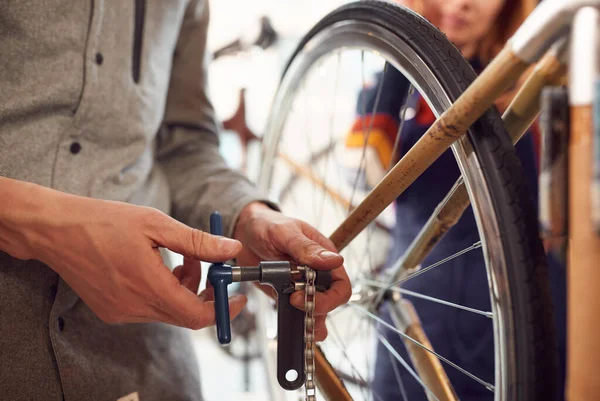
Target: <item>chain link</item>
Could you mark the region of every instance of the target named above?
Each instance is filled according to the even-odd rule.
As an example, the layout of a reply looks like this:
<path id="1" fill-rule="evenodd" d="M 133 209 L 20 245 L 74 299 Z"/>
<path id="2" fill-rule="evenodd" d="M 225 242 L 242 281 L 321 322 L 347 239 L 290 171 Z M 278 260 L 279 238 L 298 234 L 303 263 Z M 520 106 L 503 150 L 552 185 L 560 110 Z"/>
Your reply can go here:
<path id="1" fill-rule="evenodd" d="M 315 302 L 315 290 L 316 272 L 308 267 L 304 267 L 305 279 L 305 297 L 304 301 L 305 305 L 305 325 L 304 338 L 305 346 L 304 351 L 305 385 L 305 401 L 316 401 L 316 393 L 314 376 L 315 372 L 315 349 L 314 332 L 315 320 L 314 316 Z"/>

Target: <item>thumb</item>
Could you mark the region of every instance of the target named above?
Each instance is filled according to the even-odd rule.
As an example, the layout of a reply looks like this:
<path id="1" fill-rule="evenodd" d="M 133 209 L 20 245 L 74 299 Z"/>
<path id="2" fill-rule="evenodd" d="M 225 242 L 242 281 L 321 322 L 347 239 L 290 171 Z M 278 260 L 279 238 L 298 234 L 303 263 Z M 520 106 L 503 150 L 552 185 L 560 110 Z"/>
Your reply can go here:
<path id="1" fill-rule="evenodd" d="M 165 247 L 190 259 L 201 260 L 211 262 L 222 262 L 233 258 L 241 251 L 242 247 L 241 242 L 225 237 L 212 235 L 188 226 L 168 217 L 169 221 L 157 230 L 154 240 L 161 246 Z"/>
<path id="2" fill-rule="evenodd" d="M 302 222 L 296 222 L 300 227 L 292 226 L 284 231 L 280 235 L 273 238 L 279 250 L 292 256 L 298 263 L 310 266 L 317 269 L 333 269 L 339 267 L 343 262 L 343 257 L 336 252 L 334 245 L 314 228 Z"/>
<path id="3" fill-rule="evenodd" d="M 286 252 L 302 265 L 307 265 L 313 268 L 320 269 L 331 269 L 339 267 L 343 262 L 343 257 L 336 253 L 328 250 L 318 243 L 306 237 L 297 237 L 287 242 L 287 247 Z"/>

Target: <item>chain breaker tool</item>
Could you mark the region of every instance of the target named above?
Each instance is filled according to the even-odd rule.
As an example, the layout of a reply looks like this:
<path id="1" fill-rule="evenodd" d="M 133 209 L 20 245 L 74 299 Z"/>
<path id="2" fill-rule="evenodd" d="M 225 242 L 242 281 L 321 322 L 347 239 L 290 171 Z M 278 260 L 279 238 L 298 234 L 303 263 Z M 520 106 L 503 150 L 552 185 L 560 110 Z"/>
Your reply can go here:
<path id="1" fill-rule="evenodd" d="M 331 271 L 316 271 L 304 266 L 296 266 L 294 270 L 289 261 L 263 261 L 258 266 L 246 267 L 232 266 L 221 263 L 214 263 L 209 267 L 208 280 L 214 288 L 216 323 L 218 340 L 223 346 L 231 342 L 231 330 L 227 286 L 233 282 L 257 281 L 261 284 L 267 284 L 276 290 L 278 319 L 277 328 L 277 379 L 282 388 L 289 390 L 295 390 L 305 384 L 306 401 L 315 401 L 315 349 L 314 332 L 315 320 L 314 316 L 316 291 L 326 291 L 331 285 Z M 290 297 L 293 291 L 305 290 L 305 313 L 290 304 Z M 215 235 L 222 235 L 222 226 L 221 215 L 215 211 L 210 217 L 210 232 Z M 294 381 L 287 380 L 286 373 L 290 371 L 296 371 L 298 375 Z"/>

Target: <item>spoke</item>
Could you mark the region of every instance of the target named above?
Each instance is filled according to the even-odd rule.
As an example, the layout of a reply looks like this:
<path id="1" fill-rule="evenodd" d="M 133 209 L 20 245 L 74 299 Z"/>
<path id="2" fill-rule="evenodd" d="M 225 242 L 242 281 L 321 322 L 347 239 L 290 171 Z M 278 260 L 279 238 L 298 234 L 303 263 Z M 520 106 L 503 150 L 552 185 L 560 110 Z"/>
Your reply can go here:
<path id="1" fill-rule="evenodd" d="M 393 355 L 405 368 L 415 379 L 423 388 L 426 392 L 432 395 L 435 399 L 435 400 L 439 401 L 438 397 L 428 388 L 418 375 L 398 353 L 393 347 L 385 338 L 379 331 L 378 334 L 378 338 L 381 343 L 387 348 L 391 355 Z"/>
<path id="2" fill-rule="evenodd" d="M 393 371 L 395 376 L 398 383 L 399 389 L 401 394 L 404 401 L 408 401 L 408 399 L 400 373 L 397 365 L 392 354 L 390 352 L 389 356 Z"/>
<path id="3" fill-rule="evenodd" d="M 335 323 L 332 327 L 332 334 L 334 334 L 333 339 L 338 345 L 341 351 L 344 358 L 349 362 L 352 373 L 351 374 L 353 379 L 357 380 L 362 382 L 369 383 L 360 373 L 357 367 L 353 364 L 346 351 L 348 347 L 337 329 Z M 364 320 L 363 318 L 359 320 Z"/>
<path id="4" fill-rule="evenodd" d="M 434 263 L 411 274 L 405 277 L 390 284 L 386 287 L 381 289 L 374 294 L 374 296 L 378 296 L 391 288 L 410 280 L 420 275 L 441 265 L 462 255 L 476 249 L 481 248 L 482 244 L 480 240 L 472 245 L 446 258 Z"/>
<path id="5" fill-rule="evenodd" d="M 370 344 L 370 331 L 371 325 L 369 320 L 363 316 L 363 321 L 360 326 L 359 331 L 362 335 L 362 345 Z M 371 361 L 370 354 L 366 355 L 365 362 L 367 374 L 370 380 L 369 381 L 370 385 L 372 382 L 372 378 Z M 371 400 L 371 395 L 375 392 L 374 391 L 368 392 L 368 400 Z M 363 327 L 366 326 L 366 330 L 365 327 Z"/>
<path id="6" fill-rule="evenodd" d="M 288 182 L 289 183 L 296 183 L 301 178 L 305 179 L 315 187 L 323 191 L 323 202 L 327 196 L 324 195 L 329 195 L 329 198 L 336 203 L 339 204 L 343 215 L 345 217 L 346 210 L 349 202 L 341 193 L 341 191 L 335 191 L 334 189 L 327 187 L 326 182 L 322 179 L 311 169 L 314 165 L 310 163 L 305 165 L 303 164 L 299 164 L 286 154 L 279 152 L 277 156 L 291 168 L 294 174 Z M 282 194 L 291 189 L 294 185 L 286 185 L 281 192 Z M 321 221 L 318 217 L 316 220 Z"/>
<path id="7" fill-rule="evenodd" d="M 362 345 L 369 344 L 368 337 L 370 325 L 370 320 L 364 316 L 359 316 L 357 327 L 355 330 L 350 330 L 349 333 L 361 333 L 360 340 Z M 371 372 L 369 360 L 370 360 L 368 353 L 365 358 L 365 363 L 367 375 L 369 378 L 369 388 L 371 385 L 372 381 L 370 376 Z M 369 391 L 367 389 L 365 400 L 369 401 L 371 396 Z"/>
<path id="8" fill-rule="evenodd" d="M 401 288 L 397 287 L 391 287 L 389 290 L 403 294 L 445 305 L 477 314 L 490 318 L 493 318 L 493 312 L 484 311 L 454 303 L 437 298 L 426 295 Z M 380 288 L 388 289 L 388 286 L 387 284 L 372 280 L 364 279 L 363 282 L 369 285 Z"/>
<path id="9" fill-rule="evenodd" d="M 334 89 L 332 107 L 332 112 L 330 117 L 329 126 L 329 144 L 326 148 L 333 149 L 335 143 L 334 138 L 335 124 L 335 120 L 337 100 L 337 96 L 340 72 L 340 66 L 341 52 L 338 51 L 336 60 L 337 64 L 337 70 L 334 81 Z M 328 170 L 330 158 L 330 153 L 327 153 L 324 168 L 325 172 L 323 175 L 323 193 L 321 201 L 321 207 L 318 212 L 316 223 L 318 224 L 322 221 L 323 211 L 326 199 L 327 191 L 324 189 L 328 187 L 327 186 Z"/>
<path id="10" fill-rule="evenodd" d="M 414 91 L 414 87 L 411 82 L 404 104 L 400 110 L 400 122 L 399 127 L 397 131 L 396 136 L 392 150 L 391 158 L 388 166 L 386 170 L 390 170 L 395 163 L 394 162 L 396 158 L 399 145 L 400 141 L 401 134 L 404 126 L 407 106 L 410 99 Z"/>
<path id="11" fill-rule="evenodd" d="M 297 200 L 295 193 L 292 190 L 286 191 L 284 187 L 284 190 L 279 193 L 279 202 L 283 205 L 285 198 L 288 197 L 290 198 L 293 204 L 293 209 L 290 208 L 290 210 L 303 210 L 298 208 L 300 204 Z M 292 113 L 296 113 L 296 111 L 293 103 L 289 111 Z M 280 159 L 280 162 L 284 163 L 286 162 Z M 293 170 L 289 172 L 291 173 L 293 177 Z M 288 168 L 290 167 L 286 165 Z"/>
<path id="12" fill-rule="evenodd" d="M 303 83 L 304 101 L 305 116 L 306 124 L 308 124 L 308 121 L 313 121 L 310 117 L 310 105 L 308 93 L 307 88 L 309 84 L 305 78 Z M 306 136 L 306 140 L 308 147 L 309 155 L 315 154 L 312 141 L 311 136 L 313 132 L 312 127 L 315 124 L 310 124 L 310 126 L 307 126 L 304 132 Z M 313 218 L 316 217 L 316 198 L 317 200 L 316 188 L 312 185 L 313 191 L 311 196 L 313 201 L 312 206 Z M 321 65 L 323 64 L 322 60 L 319 64 L 315 65 L 315 70 L 319 71 L 318 70 Z"/>
<path id="13" fill-rule="evenodd" d="M 395 261 L 390 269 L 393 275 L 393 280 L 397 280 L 401 278 L 406 274 L 408 270 L 412 269 L 419 265 L 441 240 L 447 231 L 456 224 L 469 204 L 469 197 L 462 176 L 460 176 L 447 194 L 436 207 L 431 215 L 408 247 L 404 252 L 404 254 Z"/>
<path id="14" fill-rule="evenodd" d="M 381 80 L 379 81 L 375 100 L 369 123 L 369 127 L 365 134 L 365 120 L 367 117 L 366 113 L 365 94 L 364 92 L 365 88 L 364 57 L 364 50 L 361 53 L 361 66 L 363 90 L 362 97 L 362 123 L 363 135 L 365 135 L 364 144 L 360 161 L 350 197 L 351 205 L 354 196 L 362 167 L 364 163 L 368 141 L 371 134 L 375 115 L 378 109 L 380 97 L 382 92 L 385 74 L 388 64 L 385 63 Z M 351 209 L 347 212 L 350 213 Z"/>
<path id="15" fill-rule="evenodd" d="M 358 167 L 354 182 L 351 191 L 350 202 L 352 201 L 357 183 L 360 175 L 360 171 L 362 164 L 362 157 L 366 148 L 367 140 L 365 130 L 366 106 L 366 92 L 365 94 L 366 86 L 366 81 L 364 67 L 364 51 L 361 51 L 361 94 L 360 92 L 361 110 L 362 115 L 361 118 L 362 121 L 361 125 L 363 132 L 364 139 L 363 154 L 360 161 Z M 347 213 L 351 212 L 352 208 L 350 203 Z"/>
<path id="16" fill-rule="evenodd" d="M 366 243 L 368 258 L 370 263 L 369 264 L 369 271 L 373 274 L 371 275 L 375 275 L 374 267 L 372 262 L 370 248 L 370 244 L 372 232 L 371 229 L 373 228 L 372 225 L 368 225 L 370 226 L 367 226 L 367 245 Z M 364 273 L 363 276 L 364 278 Z"/>
<path id="17" fill-rule="evenodd" d="M 375 228 L 373 222 L 372 223 L 368 225 L 366 229 L 367 231 L 366 235 L 367 237 L 365 243 L 366 241 L 366 251 L 369 270 L 370 273 L 374 273 L 374 268 L 373 257 L 370 246 L 372 238 Z M 352 203 L 352 198 L 351 201 Z"/>
<path id="18" fill-rule="evenodd" d="M 349 362 L 351 370 L 352 370 L 351 374 L 353 379 L 358 382 L 363 382 L 368 384 L 368 387 L 370 387 L 370 380 L 365 380 L 351 360 L 348 356 L 346 352 L 347 348 L 347 344 L 343 341 L 342 337 L 337 329 L 336 325 L 332 325 L 332 334 L 334 334 L 333 338 L 337 343 L 345 359 Z M 374 391 L 371 392 L 377 399 L 382 400 Z M 363 396 L 365 396 L 365 392 L 369 390 L 364 387 L 362 389 Z M 359 321 L 364 322 L 368 320 L 364 317 Z M 367 399 L 369 393 L 367 393 L 367 397 L 364 398 Z"/>
<path id="19" fill-rule="evenodd" d="M 310 157 L 308 163 L 306 163 L 307 166 L 311 166 L 317 163 L 322 157 L 326 155 L 328 156 L 330 152 L 334 150 L 335 143 L 330 147 L 328 146 L 318 151 Z M 292 175 L 288 180 L 284 186 L 283 185 L 280 193 L 284 193 L 291 188 L 298 178 L 302 177 L 302 175 Z"/>
<path id="20" fill-rule="evenodd" d="M 475 381 L 476 381 L 489 390 L 493 392 L 494 390 L 494 386 L 456 364 L 432 350 L 426 347 L 422 344 L 374 314 L 362 307 L 354 304 L 349 304 L 347 305 L 361 312 L 398 334 L 405 339 L 413 343 L 419 347 L 435 356 L 442 361 L 451 366 Z"/>
<path id="21" fill-rule="evenodd" d="M 287 198 L 288 198 L 292 201 L 293 205 L 293 209 L 290 208 L 290 210 L 303 210 L 301 206 L 299 206 L 303 204 L 299 202 L 296 194 L 295 191 L 291 190 L 285 193 L 281 193 L 280 197 L 280 201 L 283 205 L 283 200 Z"/>

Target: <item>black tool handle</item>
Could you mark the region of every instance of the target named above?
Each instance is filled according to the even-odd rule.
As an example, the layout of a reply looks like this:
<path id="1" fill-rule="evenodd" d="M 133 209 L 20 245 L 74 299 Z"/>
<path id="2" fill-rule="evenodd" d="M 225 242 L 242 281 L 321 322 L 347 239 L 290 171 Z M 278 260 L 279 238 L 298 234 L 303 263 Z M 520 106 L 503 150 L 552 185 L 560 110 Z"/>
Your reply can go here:
<path id="1" fill-rule="evenodd" d="M 261 262 L 260 266 L 261 274 L 261 283 L 270 285 L 276 290 L 278 298 L 278 310 L 277 379 L 282 388 L 289 390 L 299 389 L 305 382 L 304 357 L 305 312 L 291 305 L 290 297 L 296 288 L 292 279 L 291 270 L 289 262 Z M 324 291 L 330 287 L 331 281 L 331 271 L 318 271 L 314 287 L 319 291 Z M 291 370 L 297 373 L 289 376 L 294 380 L 289 380 L 285 377 Z"/>

